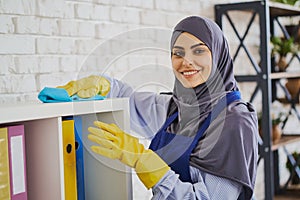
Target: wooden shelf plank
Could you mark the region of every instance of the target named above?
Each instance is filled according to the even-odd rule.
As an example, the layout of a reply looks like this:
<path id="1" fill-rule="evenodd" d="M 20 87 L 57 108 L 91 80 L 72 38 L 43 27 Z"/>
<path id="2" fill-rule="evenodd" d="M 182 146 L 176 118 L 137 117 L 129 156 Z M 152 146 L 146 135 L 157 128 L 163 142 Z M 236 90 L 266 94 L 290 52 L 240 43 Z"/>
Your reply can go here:
<path id="1" fill-rule="evenodd" d="M 274 73 L 271 73 L 270 76 L 271 79 L 275 79 L 290 78 L 300 78 L 300 72 L 278 72 Z"/>
<path id="2" fill-rule="evenodd" d="M 276 143 L 272 145 L 272 151 L 277 150 L 278 148 L 291 143 L 298 142 L 300 141 L 300 135 L 298 134 L 292 134 L 286 135 L 288 134 L 283 134 L 280 140 Z"/>
<path id="3" fill-rule="evenodd" d="M 275 2 L 273 2 L 269 1 L 270 15 L 273 16 L 287 16 L 300 15 L 300 9 L 299 7 L 286 4 Z"/>
<path id="4" fill-rule="evenodd" d="M 297 200 L 295 199 L 299 200 L 300 194 L 300 185 L 289 185 L 287 189 L 286 190 L 282 189 L 278 195 L 277 193 L 274 197 L 274 200 Z"/>
<path id="5" fill-rule="evenodd" d="M 300 72 L 298 71 L 294 72 L 279 72 L 271 73 L 270 76 L 271 79 L 276 79 L 293 78 L 300 78 Z M 235 75 L 236 80 L 239 82 L 245 82 L 243 81 L 249 82 L 253 81 L 257 81 L 261 78 L 257 75 Z"/>

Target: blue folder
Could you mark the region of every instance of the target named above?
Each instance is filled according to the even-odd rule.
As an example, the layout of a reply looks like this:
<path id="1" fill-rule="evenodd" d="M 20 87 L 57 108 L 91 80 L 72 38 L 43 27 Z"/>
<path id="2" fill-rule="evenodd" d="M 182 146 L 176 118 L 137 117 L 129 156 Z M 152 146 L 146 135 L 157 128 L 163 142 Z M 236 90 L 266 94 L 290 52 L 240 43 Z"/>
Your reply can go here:
<path id="1" fill-rule="evenodd" d="M 75 129 L 75 137 L 76 159 L 76 163 L 77 183 L 77 192 L 78 200 L 85 200 L 85 193 L 84 174 L 84 161 L 83 152 L 82 133 L 82 119 L 80 116 L 76 116 L 74 117 Z"/>

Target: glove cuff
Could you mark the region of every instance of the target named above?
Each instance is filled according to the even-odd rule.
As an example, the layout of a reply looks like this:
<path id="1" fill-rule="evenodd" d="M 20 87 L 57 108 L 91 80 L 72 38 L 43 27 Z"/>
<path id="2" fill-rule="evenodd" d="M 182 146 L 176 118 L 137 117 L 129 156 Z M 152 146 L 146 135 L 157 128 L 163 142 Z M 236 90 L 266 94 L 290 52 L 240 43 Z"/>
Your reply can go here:
<path id="1" fill-rule="evenodd" d="M 156 153 L 151 150 L 148 149 L 144 151 L 144 152 L 141 156 L 136 165 L 135 169 L 139 178 L 147 188 L 148 189 L 152 188 L 167 172 L 170 168 Z"/>

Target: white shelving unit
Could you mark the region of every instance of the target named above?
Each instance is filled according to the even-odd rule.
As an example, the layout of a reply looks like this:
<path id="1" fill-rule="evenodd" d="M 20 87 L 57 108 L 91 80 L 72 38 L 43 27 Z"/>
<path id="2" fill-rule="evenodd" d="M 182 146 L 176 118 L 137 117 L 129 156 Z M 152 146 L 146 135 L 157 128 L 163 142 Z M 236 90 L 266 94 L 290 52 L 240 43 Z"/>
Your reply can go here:
<path id="1" fill-rule="evenodd" d="M 62 133 L 62 118 L 72 116 L 81 116 L 82 122 L 82 136 L 84 147 L 84 157 L 85 189 L 86 199 L 95 199 L 99 200 L 104 199 L 132 199 L 132 182 L 130 169 L 118 161 L 108 159 L 93 153 L 88 149 L 91 144 L 86 138 L 88 133 L 87 128 L 93 124 L 93 121 L 98 120 L 108 123 L 115 123 L 126 131 L 130 131 L 129 118 L 129 108 L 128 99 L 122 98 L 110 99 L 99 101 L 69 102 L 65 103 L 32 103 L 8 104 L 0 105 L 0 126 L 19 124 L 24 124 L 25 128 L 25 141 L 27 169 L 27 187 L 28 199 L 33 200 L 54 200 L 65 200 L 64 181 L 63 152 Z"/>

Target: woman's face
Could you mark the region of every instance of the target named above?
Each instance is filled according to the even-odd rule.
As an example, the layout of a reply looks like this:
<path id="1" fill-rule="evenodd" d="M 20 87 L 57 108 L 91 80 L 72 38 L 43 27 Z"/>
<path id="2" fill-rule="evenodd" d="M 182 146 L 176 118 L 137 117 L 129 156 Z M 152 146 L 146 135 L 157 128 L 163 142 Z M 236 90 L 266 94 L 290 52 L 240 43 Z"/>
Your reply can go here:
<path id="1" fill-rule="evenodd" d="M 182 32 L 177 39 L 172 49 L 172 64 L 173 70 L 177 79 L 181 82 L 184 87 L 189 88 L 193 88 L 207 81 L 208 78 L 211 72 L 212 64 L 212 57 L 211 52 L 207 46 L 200 40 L 191 34 L 186 32 Z"/>

